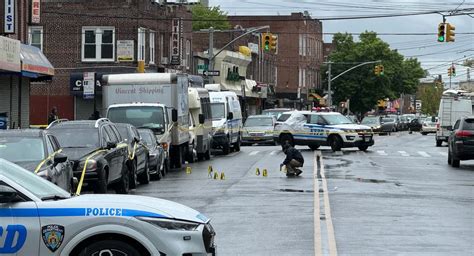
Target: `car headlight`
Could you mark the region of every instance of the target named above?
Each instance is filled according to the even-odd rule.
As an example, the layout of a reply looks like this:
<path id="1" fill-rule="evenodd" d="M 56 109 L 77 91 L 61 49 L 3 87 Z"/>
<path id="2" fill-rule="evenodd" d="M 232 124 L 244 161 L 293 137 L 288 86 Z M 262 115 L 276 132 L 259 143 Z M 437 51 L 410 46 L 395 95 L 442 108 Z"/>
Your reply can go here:
<path id="1" fill-rule="evenodd" d="M 154 225 L 160 228 L 168 230 L 187 231 L 193 231 L 197 229 L 199 227 L 200 223 L 193 222 L 180 220 L 162 218 L 142 217 L 138 217 L 136 218 L 140 220 Z"/>
<path id="2" fill-rule="evenodd" d="M 87 163 L 86 170 L 95 170 L 97 168 L 97 164 L 96 160 L 92 159 L 90 159 Z M 81 161 L 83 162 L 80 162 L 78 166 L 81 171 L 83 170 L 85 163 L 85 161 Z"/>
<path id="3" fill-rule="evenodd" d="M 356 130 L 345 130 L 345 133 L 356 133 Z"/>

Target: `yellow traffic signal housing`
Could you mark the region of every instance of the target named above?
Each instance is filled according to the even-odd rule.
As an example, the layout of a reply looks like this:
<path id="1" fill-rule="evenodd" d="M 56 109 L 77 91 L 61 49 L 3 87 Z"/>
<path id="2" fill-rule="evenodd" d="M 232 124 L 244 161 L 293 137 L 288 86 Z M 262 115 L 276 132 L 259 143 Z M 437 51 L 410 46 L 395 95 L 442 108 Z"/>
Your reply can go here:
<path id="1" fill-rule="evenodd" d="M 374 71 L 375 75 L 379 75 L 380 73 L 380 69 L 379 65 L 376 65 L 374 69 Z"/>
<path id="2" fill-rule="evenodd" d="M 448 68 L 448 76 L 452 76 L 452 68 L 450 68 L 452 67 Z"/>
<path id="3" fill-rule="evenodd" d="M 270 48 L 272 51 L 276 51 L 277 50 L 278 42 L 278 36 L 273 34 L 271 34 L 270 41 Z"/>
<path id="4" fill-rule="evenodd" d="M 455 40 L 455 34 L 454 29 L 455 31 L 455 26 L 450 24 L 451 23 L 446 23 L 446 42 L 454 42 Z"/>
<path id="5" fill-rule="evenodd" d="M 439 23 L 438 28 L 438 42 L 444 42 L 445 40 L 445 34 L 446 24 L 444 23 Z"/>
<path id="6" fill-rule="evenodd" d="M 270 50 L 271 40 L 271 33 L 262 33 L 262 46 L 263 50 L 268 51 Z"/>

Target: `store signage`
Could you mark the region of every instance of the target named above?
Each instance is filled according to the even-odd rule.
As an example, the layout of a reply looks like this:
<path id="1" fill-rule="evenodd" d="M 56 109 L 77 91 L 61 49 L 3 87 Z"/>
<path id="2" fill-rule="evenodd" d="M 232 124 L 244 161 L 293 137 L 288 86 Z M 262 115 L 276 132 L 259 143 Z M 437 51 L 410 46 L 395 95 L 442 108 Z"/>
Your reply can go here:
<path id="1" fill-rule="evenodd" d="M 83 85 L 83 98 L 86 99 L 92 99 L 94 98 L 95 90 L 94 82 L 95 84 L 95 73 L 93 72 L 84 72 L 83 78 L 84 76 Z"/>
<path id="2" fill-rule="evenodd" d="M 134 60 L 134 41 L 132 40 L 117 40 L 117 60 L 120 62 L 133 62 Z"/>
<path id="3" fill-rule="evenodd" d="M 32 0 L 32 3 L 31 8 L 32 6 L 31 15 L 31 23 L 36 24 L 40 23 L 40 0 Z"/>
<path id="4" fill-rule="evenodd" d="M 4 33 L 6 34 L 10 34 L 15 33 L 15 1 L 13 0 L 5 0 L 5 7 L 4 26 Z"/>
<path id="5" fill-rule="evenodd" d="M 12 39 L 5 37 L 0 36 L 0 70 L 10 71 L 15 72 L 21 72 L 20 53 L 20 41 L 18 40 Z"/>

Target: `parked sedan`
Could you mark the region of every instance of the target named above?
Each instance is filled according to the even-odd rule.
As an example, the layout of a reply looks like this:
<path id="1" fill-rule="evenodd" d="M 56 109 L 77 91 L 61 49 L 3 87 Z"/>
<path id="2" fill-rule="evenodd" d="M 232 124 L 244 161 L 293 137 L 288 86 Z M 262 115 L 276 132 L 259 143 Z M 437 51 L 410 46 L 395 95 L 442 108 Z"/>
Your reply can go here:
<path id="1" fill-rule="evenodd" d="M 137 130 L 134 126 L 130 124 L 120 123 L 115 123 L 116 126 L 119 132 L 125 143 L 127 143 L 129 155 L 128 154 L 127 164 L 130 174 L 130 188 L 133 189 L 137 187 L 139 182 L 142 184 L 148 184 L 150 180 L 149 166 L 148 164 L 149 154 L 148 150 L 145 145 L 141 142 L 139 134 Z"/>
<path id="2" fill-rule="evenodd" d="M 397 124 L 395 119 L 390 117 L 382 117 L 381 120 L 382 132 L 385 132 L 389 134 L 392 132 L 396 132 L 397 130 Z"/>
<path id="3" fill-rule="evenodd" d="M 8 130 L 0 132 L 0 157 L 21 166 L 29 171 L 37 173 L 39 176 L 59 186 L 69 192 L 73 192 L 76 180 L 73 177 L 73 168 L 72 164 L 68 159 L 67 155 L 63 154 L 56 137 L 42 130 Z"/>
<path id="4" fill-rule="evenodd" d="M 436 133 L 437 129 L 436 125 L 437 121 L 436 118 L 428 117 L 430 118 L 425 118 L 422 122 L 421 133 L 422 135 L 426 135 L 429 133 Z"/>
<path id="5" fill-rule="evenodd" d="M 409 122 L 408 127 L 408 131 L 409 129 L 410 133 L 414 131 L 421 131 L 422 128 L 422 124 L 419 118 L 414 118 L 416 119 L 413 119 Z"/>
<path id="6" fill-rule="evenodd" d="M 152 179 L 157 179 L 158 181 L 162 177 L 169 171 L 164 163 L 165 157 L 165 153 L 164 149 L 160 146 L 152 130 L 148 129 L 138 129 L 141 139 L 144 144 L 148 149 L 149 153 L 149 157 L 148 161 L 149 171 Z"/>
<path id="7" fill-rule="evenodd" d="M 474 116 L 470 116 L 468 117 L 462 117 L 457 120 L 450 135 L 448 139 L 448 162 L 451 166 L 456 167 L 460 167 L 460 160 L 470 160 L 474 159 Z"/>
<path id="8" fill-rule="evenodd" d="M 274 128 L 276 120 L 273 116 L 259 115 L 254 115 L 248 117 L 243 127 L 242 140 L 243 145 L 255 143 L 269 143 L 274 144 L 273 136 Z"/>

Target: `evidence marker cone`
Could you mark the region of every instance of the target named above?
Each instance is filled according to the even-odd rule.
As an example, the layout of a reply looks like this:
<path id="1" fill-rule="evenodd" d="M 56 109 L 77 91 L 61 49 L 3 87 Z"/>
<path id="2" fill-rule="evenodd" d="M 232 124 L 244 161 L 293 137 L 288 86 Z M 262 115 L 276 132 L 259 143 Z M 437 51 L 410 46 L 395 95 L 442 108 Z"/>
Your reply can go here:
<path id="1" fill-rule="evenodd" d="M 267 177 L 268 173 L 267 175 L 267 169 L 263 169 L 262 177 L 263 175 L 263 177 Z"/>
<path id="2" fill-rule="evenodd" d="M 189 167 L 186 167 L 186 174 L 191 174 L 192 170 L 191 167 L 187 166 Z"/>
<path id="3" fill-rule="evenodd" d="M 213 169 L 211 165 L 209 165 L 208 168 L 208 177 L 212 177 L 212 175 Z"/>
<path id="4" fill-rule="evenodd" d="M 219 177 L 218 173 L 219 172 L 214 172 L 214 179 L 218 179 L 218 175 Z"/>
<path id="5" fill-rule="evenodd" d="M 259 168 L 256 168 L 256 173 L 255 173 L 258 177 L 260 175 L 260 171 Z"/>
<path id="6" fill-rule="evenodd" d="M 221 181 L 222 180 L 225 180 L 225 175 L 223 171 L 220 176 Z"/>

